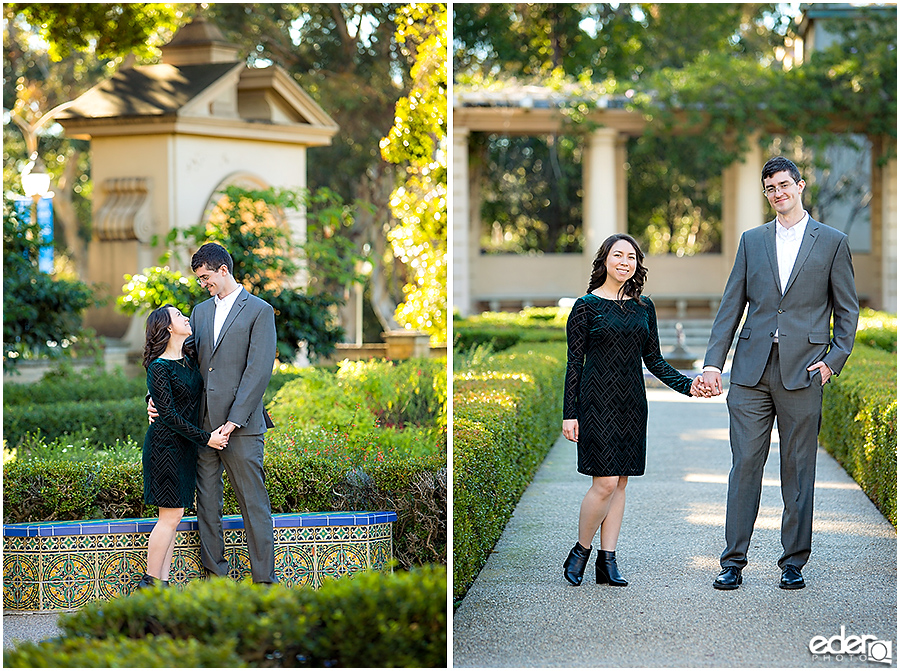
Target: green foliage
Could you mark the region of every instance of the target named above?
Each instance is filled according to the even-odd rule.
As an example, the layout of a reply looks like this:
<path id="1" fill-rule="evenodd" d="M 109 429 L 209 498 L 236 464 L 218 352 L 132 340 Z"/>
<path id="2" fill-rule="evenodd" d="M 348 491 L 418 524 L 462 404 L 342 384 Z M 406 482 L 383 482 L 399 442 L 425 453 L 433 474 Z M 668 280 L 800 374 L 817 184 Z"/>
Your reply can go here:
<path id="1" fill-rule="evenodd" d="M 196 651 L 222 649 L 221 655 L 235 655 L 245 666 L 320 667 L 446 667 L 447 624 L 446 609 L 446 569 L 429 565 L 408 572 L 366 572 L 349 579 L 329 581 L 316 590 L 236 583 L 225 579 L 192 582 L 182 590 L 156 588 L 107 602 L 93 602 L 78 612 L 62 616 L 59 623 L 66 636 L 92 640 L 147 640 L 155 643 L 160 637 L 199 645 Z M 28 648 L 32 659 L 38 658 L 39 650 L 54 651 L 55 641 Z"/>
<path id="2" fill-rule="evenodd" d="M 4 523 L 39 521 L 149 517 L 156 509 L 143 504 L 143 482 L 140 462 L 120 463 L 113 461 L 74 461 L 67 459 L 32 458 L 12 461 L 3 465 L 3 497 Z"/>
<path id="3" fill-rule="evenodd" d="M 3 363 L 13 369 L 19 360 L 26 357 L 43 356 L 54 358 L 70 356 L 75 342 L 87 335 L 81 324 L 82 312 L 96 303 L 91 287 L 82 282 L 55 277 L 38 270 L 38 255 L 42 240 L 39 225 L 20 221 L 9 201 L 4 201 L 3 216 Z"/>
<path id="4" fill-rule="evenodd" d="M 897 353 L 897 320 L 896 315 L 888 313 L 875 311 L 870 308 L 865 308 L 860 311 L 860 317 L 855 337 L 856 343 L 893 353 Z"/>
<path id="5" fill-rule="evenodd" d="M 479 366 L 454 376 L 453 399 L 454 417 L 453 449 L 454 599 L 461 599 L 482 567 L 510 517 L 515 506 L 558 434 L 562 407 L 562 391 L 565 363 L 565 346 L 561 344 L 539 344 L 523 343 L 506 352 L 490 357 Z"/>
<path id="6" fill-rule="evenodd" d="M 55 370 L 46 374 L 40 381 L 33 383 L 3 383 L 3 407 L 18 405 L 58 403 L 69 401 L 94 401 L 117 400 L 128 398 L 143 397 L 147 391 L 146 381 L 144 377 L 128 377 L 120 370 L 107 372 L 99 368 L 93 368 L 79 372 L 64 362 Z"/>
<path id="7" fill-rule="evenodd" d="M 304 369 L 291 381 L 282 386 L 269 410 L 276 424 L 293 423 L 350 433 L 375 427 L 403 429 L 408 426 L 438 429 L 446 424 L 446 359 L 409 359 L 400 362 L 382 361 L 344 361 L 339 364 L 337 373 L 315 368 Z"/>
<path id="8" fill-rule="evenodd" d="M 54 60 L 58 61 L 68 57 L 75 51 L 92 50 L 99 58 L 113 58 L 135 52 L 148 55 L 152 52 L 148 42 L 160 28 L 173 30 L 176 24 L 176 8 L 173 4 L 153 3 L 54 4 L 6 3 L 4 7 L 4 15 L 8 20 L 19 14 L 30 24 L 39 28 L 41 36 L 48 44 L 50 54 Z"/>
<path id="9" fill-rule="evenodd" d="M 833 382 L 825 387 L 823 406 L 823 420 L 819 441 L 858 483 L 886 518 L 897 526 L 897 355 L 857 344 L 841 375 L 832 378 Z"/>
<path id="10" fill-rule="evenodd" d="M 180 272 L 171 270 L 168 266 L 160 267 L 145 268 L 141 274 L 124 276 L 126 283 L 122 288 L 122 294 L 115 299 L 117 306 L 125 315 L 148 314 L 158 307 L 169 304 L 173 305 L 184 314 L 189 315 L 193 307 L 208 297 L 208 293 L 201 287 L 195 276 L 185 276 Z"/>
<path id="11" fill-rule="evenodd" d="M 397 40 L 404 52 L 414 55 L 415 60 L 410 72 L 413 82 L 409 95 L 398 100 L 394 116 L 394 125 L 380 144 L 382 156 L 388 162 L 405 166 L 405 181 L 393 192 L 390 203 L 393 214 L 401 222 L 387 234 L 396 257 L 407 265 L 409 276 L 403 290 L 405 300 L 397 308 L 395 318 L 404 327 L 429 333 L 435 343 L 447 341 L 447 157 L 446 136 L 448 119 L 446 62 L 447 6 L 440 3 L 418 3 L 403 6 L 399 11 Z"/>
<path id="12" fill-rule="evenodd" d="M 98 443 L 109 445 L 127 437 L 142 438 L 148 425 L 146 407 L 143 397 L 120 400 L 88 401 L 71 401 L 56 403 L 11 406 L 4 408 L 3 427 L 3 437 L 9 447 L 15 447 L 30 434 L 38 434 L 50 440 L 75 432 L 93 431 L 93 440 Z"/>
<path id="13" fill-rule="evenodd" d="M 4 650 L 4 666 L 16 668 L 213 668 L 246 667 L 242 659 L 234 653 L 234 641 L 222 641 L 221 645 L 207 647 L 194 639 L 180 639 L 149 634 L 145 638 L 135 639 L 116 636 L 99 639 L 81 636 L 55 639 L 38 643 L 25 642 L 9 650 Z"/>
<path id="14" fill-rule="evenodd" d="M 487 312 L 454 321 L 454 350 L 462 352 L 480 346 L 488 345 L 495 351 L 500 351 L 511 347 L 520 341 L 535 342 L 566 341 L 565 326 L 569 312 L 569 308 L 526 308 L 518 312 Z"/>
<path id="15" fill-rule="evenodd" d="M 173 228 L 167 239 L 170 249 L 179 245 L 179 234 L 184 236 L 180 246 L 197 248 L 205 242 L 217 242 L 228 250 L 234 260 L 234 276 L 249 291 L 271 304 L 275 312 L 278 357 L 285 362 L 293 360 L 302 341 L 312 358 L 328 356 L 343 336 L 343 330 L 335 320 L 335 308 L 344 303 L 344 292 L 348 285 L 362 280 L 355 269 L 362 259 L 345 233 L 353 224 L 355 213 L 363 204 L 345 205 L 337 194 L 327 189 L 311 194 L 279 189 L 251 190 L 229 185 L 206 222 L 182 232 Z M 125 314 L 145 314 L 169 302 L 187 314 L 198 303 L 208 296 L 193 276 L 187 277 L 166 267 L 147 268 L 141 275 L 125 277 L 127 283 L 116 303 Z M 284 211 L 301 210 L 307 212 L 307 243 L 295 245 L 284 221 Z M 306 263 L 309 286 L 302 290 L 293 287 L 302 263 Z M 161 262 L 168 260 L 172 253 L 168 251 Z"/>

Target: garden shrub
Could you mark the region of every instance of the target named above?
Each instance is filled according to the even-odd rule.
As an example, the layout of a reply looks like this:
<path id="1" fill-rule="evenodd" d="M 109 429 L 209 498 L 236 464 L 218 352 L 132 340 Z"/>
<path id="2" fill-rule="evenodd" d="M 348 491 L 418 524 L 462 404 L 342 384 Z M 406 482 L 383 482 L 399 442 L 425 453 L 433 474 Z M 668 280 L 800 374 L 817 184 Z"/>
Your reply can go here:
<path id="1" fill-rule="evenodd" d="M 841 374 L 832 378 L 832 382 L 824 387 L 823 420 L 820 436 L 820 443 L 860 485 L 882 514 L 896 526 L 897 482 L 897 362 L 894 354 L 857 344 Z"/>
<path id="2" fill-rule="evenodd" d="M 897 324 L 896 315 L 883 312 L 878 312 L 869 308 L 861 309 L 859 322 L 855 337 L 856 343 L 893 353 L 897 353 Z"/>
<path id="3" fill-rule="evenodd" d="M 461 598 L 483 566 L 491 550 L 499 538 L 519 499 L 559 434 L 565 363 L 565 344 L 529 344 L 523 343 L 504 353 L 487 358 L 479 367 L 454 375 L 454 423 L 453 427 L 454 491 L 454 599 Z"/>
<path id="4" fill-rule="evenodd" d="M 127 641 L 180 644 L 200 662 L 205 654 L 219 666 L 313 667 L 318 666 L 374 667 L 445 667 L 447 638 L 446 605 L 446 568 L 426 566 L 403 573 L 366 572 L 348 579 L 326 581 L 319 590 L 238 583 L 223 578 L 192 582 L 181 589 L 155 588 L 105 602 L 92 602 L 79 612 L 61 616 L 58 624 L 68 638 L 25 647 L 21 657 L 18 650 L 4 654 L 5 666 L 24 660 L 36 666 L 65 645 L 80 646 L 69 641 L 93 641 L 101 651 L 105 641 L 120 645 Z M 73 652 L 66 666 L 86 666 Z M 150 662 L 136 666 L 154 666 Z"/>
<path id="5" fill-rule="evenodd" d="M 145 396 L 147 390 L 145 376 L 129 377 L 120 370 L 108 372 L 102 369 L 89 369 L 79 373 L 69 365 L 64 365 L 42 377 L 40 381 L 28 384 L 18 383 L 3 383 L 3 407 L 22 405 L 57 403 L 73 401 L 91 401 L 118 400 Z"/>
<path id="6" fill-rule="evenodd" d="M 60 638 L 39 643 L 23 642 L 11 650 L 4 650 L 4 667 L 11 668 L 218 668 L 247 667 L 246 663 L 234 653 L 234 641 L 224 641 L 219 646 L 207 646 L 194 639 L 175 639 L 165 636 L 148 636 L 141 639 L 132 639 L 118 636 L 100 639 L 86 637 Z"/>
<path id="7" fill-rule="evenodd" d="M 102 444 L 113 444 L 118 440 L 124 440 L 130 437 L 142 440 L 148 425 L 146 406 L 143 397 L 120 400 L 86 401 L 18 405 L 5 408 L 3 418 L 3 436 L 8 447 L 15 447 L 25 440 L 28 434 L 38 434 L 52 440 L 64 435 L 92 430 L 95 441 Z"/>

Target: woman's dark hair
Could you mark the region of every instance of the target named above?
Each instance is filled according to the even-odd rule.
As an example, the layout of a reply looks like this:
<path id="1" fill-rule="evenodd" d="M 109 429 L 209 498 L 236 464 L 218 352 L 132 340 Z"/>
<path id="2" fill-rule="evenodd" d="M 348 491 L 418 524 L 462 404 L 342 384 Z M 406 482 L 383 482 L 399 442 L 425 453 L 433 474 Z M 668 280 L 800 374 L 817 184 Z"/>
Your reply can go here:
<path id="1" fill-rule="evenodd" d="M 620 290 L 620 295 L 637 298 L 640 303 L 640 298 L 647 275 L 647 270 L 643 264 L 644 255 L 635 239 L 628 235 L 619 233 L 608 237 L 601 245 L 594 259 L 587 291 L 589 293 L 603 285 L 607 277 L 606 266 L 606 260 L 612 248 L 618 241 L 623 240 L 628 242 L 634 247 L 636 254 L 636 268 L 632 277 L 625 282 Z"/>
<path id="2" fill-rule="evenodd" d="M 168 304 L 156 309 L 148 316 L 145 329 L 145 343 L 142 364 L 145 369 L 149 368 L 150 363 L 161 355 L 165 351 L 171 335 L 167 328 L 171 325 L 171 316 L 168 310 L 174 306 Z M 183 347 L 183 353 L 194 358 L 194 348 L 186 343 Z"/>
<path id="3" fill-rule="evenodd" d="M 222 265 L 226 265 L 229 273 L 233 275 L 233 260 L 231 256 L 225 248 L 215 243 L 204 243 L 192 257 L 191 262 L 192 272 L 203 266 L 212 271 L 217 271 Z"/>

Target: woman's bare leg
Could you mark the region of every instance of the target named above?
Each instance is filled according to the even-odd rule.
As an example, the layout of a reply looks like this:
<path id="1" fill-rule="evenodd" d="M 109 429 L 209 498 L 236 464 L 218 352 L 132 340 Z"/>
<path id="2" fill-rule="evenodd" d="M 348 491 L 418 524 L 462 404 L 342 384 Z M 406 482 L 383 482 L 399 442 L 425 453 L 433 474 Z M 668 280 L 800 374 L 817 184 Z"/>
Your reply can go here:
<path id="1" fill-rule="evenodd" d="M 601 477 L 594 476 L 592 480 L 592 484 L 582 501 L 579 519 L 579 544 L 585 548 L 590 548 L 594 537 L 608 515 L 614 495 L 618 489 L 619 476 Z"/>
<path id="2" fill-rule="evenodd" d="M 159 518 L 150 535 L 148 546 L 147 571 L 148 575 L 161 580 L 168 580 L 169 564 L 171 560 L 177 527 L 181 520 L 184 512 L 183 508 L 161 508 L 159 510 Z"/>

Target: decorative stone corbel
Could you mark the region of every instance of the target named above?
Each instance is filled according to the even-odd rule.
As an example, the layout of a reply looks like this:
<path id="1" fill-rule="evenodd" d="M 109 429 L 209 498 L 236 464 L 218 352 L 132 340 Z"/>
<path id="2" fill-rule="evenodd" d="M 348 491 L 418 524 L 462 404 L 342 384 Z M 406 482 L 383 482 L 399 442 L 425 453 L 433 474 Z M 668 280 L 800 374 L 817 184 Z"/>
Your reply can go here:
<path id="1" fill-rule="evenodd" d="M 132 177 L 105 180 L 104 187 L 108 195 L 105 201 L 97 213 L 93 227 L 98 239 L 106 241 L 121 240 L 137 240 L 148 244 L 154 231 L 150 208 L 150 191 L 153 184 L 149 178 Z"/>

